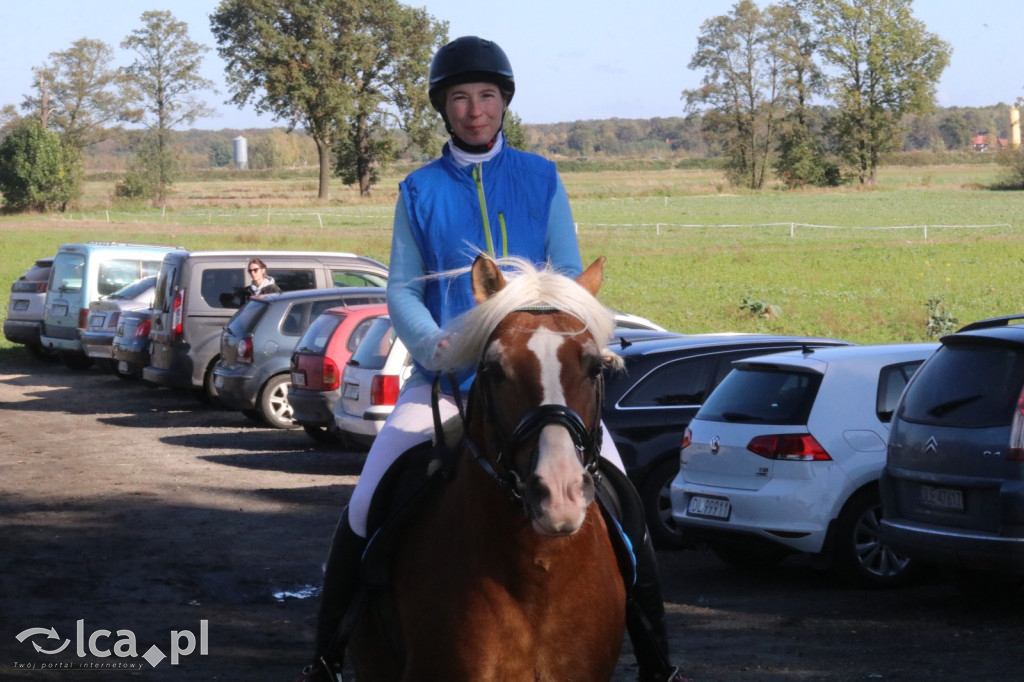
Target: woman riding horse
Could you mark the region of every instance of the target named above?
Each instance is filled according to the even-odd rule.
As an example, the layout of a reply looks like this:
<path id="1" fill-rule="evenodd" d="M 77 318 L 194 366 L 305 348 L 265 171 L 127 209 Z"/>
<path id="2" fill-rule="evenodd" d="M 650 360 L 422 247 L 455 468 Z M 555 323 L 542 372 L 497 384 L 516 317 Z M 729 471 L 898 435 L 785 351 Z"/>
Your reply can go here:
<path id="1" fill-rule="evenodd" d="M 316 661 L 336 656 L 336 633 L 358 584 L 359 559 L 365 546 L 367 516 L 373 491 L 393 461 L 409 448 L 430 439 L 432 430 L 431 381 L 437 366 L 436 358 L 444 352 L 451 322 L 474 305 L 469 274 L 445 282 L 431 275 L 468 268 L 478 253 L 522 258 L 573 277 L 583 271 L 568 197 L 552 162 L 509 147 L 501 130 L 504 114 L 516 88 L 510 63 L 498 44 L 475 37 L 462 37 L 441 48 L 430 63 L 429 96 L 451 136 L 441 158 L 411 173 L 401 184 L 396 208 L 389 267 L 388 308 L 396 330 L 413 356 L 414 369 L 394 409 L 373 443 L 349 504 L 339 522 L 326 567 L 317 632 Z M 673 680 L 677 672 L 668 663 L 662 599 L 655 558 L 642 516 L 627 515 L 622 521 L 637 554 L 637 580 L 630 593 L 627 621 L 643 680 Z M 459 413 L 449 385 L 439 401 L 439 414 L 445 421 Z M 623 466 L 610 436 L 603 434 L 601 456 L 621 472 Z M 620 499 L 635 500 L 636 494 L 624 476 L 609 475 L 621 486 Z M 463 391 L 467 390 L 474 373 L 469 368 L 456 377 Z"/>

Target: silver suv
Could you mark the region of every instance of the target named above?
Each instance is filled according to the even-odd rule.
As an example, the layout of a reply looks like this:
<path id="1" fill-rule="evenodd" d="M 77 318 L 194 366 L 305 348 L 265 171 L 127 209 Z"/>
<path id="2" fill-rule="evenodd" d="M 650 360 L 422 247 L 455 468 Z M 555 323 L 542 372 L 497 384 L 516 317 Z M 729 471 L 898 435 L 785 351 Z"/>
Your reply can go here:
<path id="1" fill-rule="evenodd" d="M 882 533 L 887 543 L 906 555 L 946 567 L 964 587 L 998 583 L 998 576 L 1013 576 L 1015 581 L 1024 578 L 1024 323 L 1024 314 L 983 320 L 942 338 L 939 350 L 919 370 L 907 387 L 893 417 L 881 487 L 884 510 Z"/>

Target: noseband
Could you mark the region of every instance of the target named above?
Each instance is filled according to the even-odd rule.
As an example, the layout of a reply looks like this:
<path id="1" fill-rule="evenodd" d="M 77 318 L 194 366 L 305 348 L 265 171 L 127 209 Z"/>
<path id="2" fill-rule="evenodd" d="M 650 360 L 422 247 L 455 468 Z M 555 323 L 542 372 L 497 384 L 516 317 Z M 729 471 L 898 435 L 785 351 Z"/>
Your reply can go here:
<path id="1" fill-rule="evenodd" d="M 473 388 L 483 405 L 487 418 L 496 430 L 494 464 L 481 452 L 479 446 L 468 437 L 464 439 L 476 462 L 503 488 L 507 490 L 518 503 L 522 503 L 525 482 L 511 463 L 511 454 L 523 446 L 537 439 L 544 428 L 551 425 L 560 426 L 567 430 L 576 449 L 579 461 L 594 479 L 595 485 L 600 482 L 598 463 L 602 442 L 601 412 L 604 390 L 603 374 L 596 377 L 596 385 L 593 425 L 589 430 L 578 413 L 566 405 L 552 404 L 539 405 L 525 414 L 511 433 L 503 432 L 497 409 L 488 389 L 486 375 L 481 364 L 478 369 Z M 535 448 L 530 465 L 531 472 L 536 468 L 539 451 Z"/>

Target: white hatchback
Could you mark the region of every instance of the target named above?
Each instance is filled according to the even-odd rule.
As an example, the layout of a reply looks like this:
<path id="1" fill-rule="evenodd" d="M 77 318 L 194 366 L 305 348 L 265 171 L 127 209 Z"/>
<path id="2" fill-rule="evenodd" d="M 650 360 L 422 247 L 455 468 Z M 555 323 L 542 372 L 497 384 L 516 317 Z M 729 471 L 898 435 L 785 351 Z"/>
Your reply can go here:
<path id="1" fill-rule="evenodd" d="M 334 405 L 335 422 L 343 439 L 368 447 L 380 431 L 384 422 L 393 410 L 402 386 L 413 370 L 409 355 L 403 343 L 394 331 L 390 317 L 385 315 L 375 319 L 365 334 L 343 370 L 341 385 L 341 397 Z"/>
<path id="2" fill-rule="evenodd" d="M 790 351 L 735 362 L 732 371 L 712 392 L 689 425 L 682 443 L 680 472 L 671 485 L 672 516 L 683 533 L 708 544 L 725 562 L 747 569 L 776 563 L 792 552 L 807 553 L 851 583 L 881 587 L 904 583 L 913 573 L 914 564 L 881 544 L 879 533 L 881 510 L 878 481 L 885 462 L 889 420 L 909 378 L 938 345 L 936 343 L 850 346 Z"/>

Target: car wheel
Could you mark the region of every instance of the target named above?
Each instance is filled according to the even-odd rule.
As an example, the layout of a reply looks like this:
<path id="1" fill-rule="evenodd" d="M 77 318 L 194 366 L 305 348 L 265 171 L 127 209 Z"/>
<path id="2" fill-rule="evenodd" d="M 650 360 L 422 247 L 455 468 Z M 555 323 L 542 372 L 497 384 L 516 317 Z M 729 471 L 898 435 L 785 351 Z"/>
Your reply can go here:
<path id="1" fill-rule="evenodd" d="M 75 370 L 84 370 L 90 368 L 94 362 L 94 358 L 78 352 L 68 351 L 61 351 L 60 356 L 61 360 L 66 367 Z"/>
<path id="2" fill-rule="evenodd" d="M 201 401 L 216 406 L 222 405 L 219 400 L 218 393 L 215 383 L 215 377 L 214 372 L 219 356 L 215 356 L 209 364 L 204 374 L 202 387 L 197 387 L 196 393 Z"/>
<path id="3" fill-rule="evenodd" d="M 846 582 L 857 586 L 880 587 L 893 587 L 905 584 L 912 578 L 919 565 L 906 556 L 898 554 L 881 541 L 880 521 L 884 512 L 877 489 L 869 489 L 860 492 L 851 497 L 840 513 L 836 526 L 836 535 L 833 542 L 836 573 Z"/>
<path id="4" fill-rule="evenodd" d="M 266 382 L 260 394 L 259 408 L 264 421 L 270 427 L 281 429 L 295 429 L 300 427 L 292 419 L 292 409 L 288 401 L 288 388 L 290 384 L 290 377 L 286 374 L 281 374 L 273 377 Z"/>
<path id="5" fill-rule="evenodd" d="M 679 464 L 677 459 L 669 458 L 656 466 L 645 479 L 639 491 L 644 509 L 648 529 L 655 547 L 662 549 L 683 549 L 686 545 L 682 531 L 673 519 L 670 495 L 670 484 L 679 472 Z"/>

